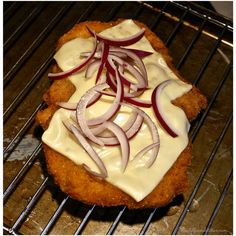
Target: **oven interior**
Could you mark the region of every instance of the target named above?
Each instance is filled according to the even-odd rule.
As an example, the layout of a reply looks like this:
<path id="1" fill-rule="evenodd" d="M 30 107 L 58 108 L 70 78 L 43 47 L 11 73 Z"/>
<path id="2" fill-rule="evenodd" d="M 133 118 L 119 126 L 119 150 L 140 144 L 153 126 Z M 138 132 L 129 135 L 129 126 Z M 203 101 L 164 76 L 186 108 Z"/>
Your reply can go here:
<path id="1" fill-rule="evenodd" d="M 233 234 L 233 228 L 233 171 L 233 145 L 232 141 L 233 135 L 232 109 L 233 105 L 233 73 L 232 67 L 233 53 L 233 28 L 231 20 L 190 2 L 53 2 L 7 2 L 3 2 L 3 54 L 4 58 L 3 69 L 3 176 L 3 226 L 4 234 L 150 234 Z M 40 139 L 43 131 L 35 121 L 35 113 L 46 106 L 42 100 L 43 94 L 50 85 L 47 75 L 52 65 L 57 39 L 78 22 L 89 20 L 111 21 L 120 18 L 130 18 L 139 20 L 149 26 L 166 44 L 176 66 L 184 77 L 199 87 L 208 99 L 208 106 L 191 125 L 190 138 L 193 143 L 193 161 L 188 173 L 190 185 L 189 191 L 182 195 L 177 197 L 168 206 L 161 208 L 141 210 L 130 210 L 125 207 L 101 207 L 94 205 L 86 205 L 72 199 L 60 191 L 48 174 L 46 168 Z"/>

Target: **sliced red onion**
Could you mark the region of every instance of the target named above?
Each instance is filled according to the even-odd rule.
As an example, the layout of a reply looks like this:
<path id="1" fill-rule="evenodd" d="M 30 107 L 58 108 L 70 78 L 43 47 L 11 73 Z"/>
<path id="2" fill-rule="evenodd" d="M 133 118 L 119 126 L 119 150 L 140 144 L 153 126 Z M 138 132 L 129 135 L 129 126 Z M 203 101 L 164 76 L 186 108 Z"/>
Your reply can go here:
<path id="1" fill-rule="evenodd" d="M 100 60 L 95 60 L 89 64 L 86 70 L 85 77 L 86 78 L 91 78 L 92 76 L 99 67 L 100 63 Z"/>
<path id="2" fill-rule="evenodd" d="M 123 48 L 110 47 L 112 48 L 109 50 L 114 51 L 122 52 L 126 54 L 127 54 L 127 56 L 131 58 L 132 59 L 133 59 L 134 64 L 136 64 L 138 68 L 139 68 L 141 72 L 144 77 L 146 83 L 146 87 L 148 87 L 148 83 L 147 72 L 144 64 L 140 57 L 139 57 L 133 52 L 127 49 Z"/>
<path id="3" fill-rule="evenodd" d="M 106 64 L 107 71 L 106 75 L 107 79 L 107 81 L 106 81 L 114 92 L 118 91 L 117 90 L 117 86 L 113 78 L 112 78 L 114 73 L 115 73 L 116 68 L 111 58 L 108 58 L 108 60 Z M 137 90 L 139 91 L 135 91 L 131 93 L 126 91 L 124 86 L 124 98 L 133 98 L 133 97 L 141 95 L 147 88 L 141 88 L 143 89 L 138 88 Z M 123 77 L 121 73 L 120 68 L 118 69 L 119 71 L 121 76 L 120 76 L 123 83 L 129 86 L 131 86 L 131 83 L 133 83 L 133 85 L 137 87 L 136 84 L 131 81 L 130 81 Z M 144 102 L 140 101 L 141 105 L 148 107 L 152 104 L 146 105 L 147 102 L 143 101 Z M 130 88 L 127 89 L 130 90 Z M 142 78 L 141 79 L 142 81 Z"/>
<path id="4" fill-rule="evenodd" d="M 171 121 L 166 117 L 165 113 L 162 108 L 160 104 L 160 97 L 163 90 L 171 81 L 172 80 L 166 80 L 157 86 L 154 90 L 152 94 L 152 98 L 151 98 L 153 106 L 154 111 L 157 118 L 161 125 L 166 131 L 167 133 L 173 137 L 177 137 L 178 135 L 175 129 L 172 125 Z"/>
<path id="5" fill-rule="evenodd" d="M 76 123 L 77 123 L 76 113 L 76 109 L 74 112 L 73 110 L 70 114 L 70 119 Z"/>
<path id="6" fill-rule="evenodd" d="M 62 108 L 69 110 L 76 110 L 78 103 L 62 102 L 56 102 L 57 105 Z M 98 93 L 95 94 L 88 103 L 87 106 L 87 108 L 92 105 L 99 100 L 99 99 L 102 95 L 102 91 L 100 94 L 98 90 Z"/>
<path id="7" fill-rule="evenodd" d="M 107 44 L 114 46 L 128 46 L 133 44 L 137 42 L 144 36 L 145 30 L 144 28 L 142 29 L 137 33 L 129 37 L 121 39 L 111 39 L 101 35 L 97 34 L 91 29 L 88 27 L 87 27 L 90 33 L 97 36 L 97 39 L 100 41 L 102 41 Z"/>
<path id="8" fill-rule="evenodd" d="M 96 94 L 94 94 L 94 95 L 90 100 L 87 105 L 86 108 L 90 107 L 92 105 L 98 101 L 102 95 L 101 92 L 100 94 L 98 90 Z"/>
<path id="9" fill-rule="evenodd" d="M 127 50 L 129 50 L 136 54 L 138 57 L 143 58 L 153 54 L 153 52 L 150 52 L 146 51 L 137 49 L 127 48 Z"/>
<path id="10" fill-rule="evenodd" d="M 139 98 L 135 97 L 134 98 L 130 97 L 124 97 L 124 100 L 132 104 L 140 107 L 144 107 L 148 108 L 152 106 L 152 102 L 151 101 L 143 100 Z"/>
<path id="11" fill-rule="evenodd" d="M 90 144 L 80 132 L 73 124 L 72 126 L 71 124 L 70 129 L 73 133 L 86 152 L 88 153 L 91 158 L 97 166 L 99 169 L 101 173 L 97 175 L 100 177 L 105 178 L 107 177 L 107 170 L 103 162 L 100 158 L 96 152 Z M 94 171 L 93 173 L 95 173 Z"/>
<path id="12" fill-rule="evenodd" d="M 127 121 L 121 128 L 122 128 L 124 132 L 127 132 L 134 124 L 136 120 L 138 115 L 137 113 L 132 111 L 132 113 L 128 120 Z M 102 133 L 105 129 L 104 125 L 102 124 L 94 128 L 91 128 L 92 131 L 94 135 L 98 135 Z M 105 135 L 103 135 L 99 137 L 111 137 L 109 134 L 109 136 Z M 115 136 L 111 136 L 113 137 Z M 117 139 L 116 140 L 117 142 Z"/>
<path id="13" fill-rule="evenodd" d="M 144 120 L 150 129 L 151 131 L 153 142 L 154 143 L 160 143 L 159 133 L 158 132 L 157 128 L 155 124 L 147 113 L 146 113 L 139 108 L 134 106 L 130 104 L 124 103 L 121 104 L 124 105 L 131 108 L 131 109 L 135 111 L 144 118 Z M 147 165 L 148 165 L 149 168 L 153 162 L 154 163 L 157 157 L 159 151 L 159 147 L 153 147 L 152 150 L 150 158 Z"/>
<path id="14" fill-rule="evenodd" d="M 104 84 L 99 84 L 95 86 L 90 89 L 83 95 L 78 103 L 77 107 L 76 112 L 77 121 L 82 131 L 85 135 L 87 137 L 92 141 L 97 144 L 102 146 L 104 145 L 103 142 L 93 135 L 93 134 L 88 126 L 85 115 L 86 111 L 86 108 L 90 100 L 99 92 L 96 91 L 100 90 L 101 91 L 109 87 L 106 83 L 102 83 Z"/>
<path id="15" fill-rule="evenodd" d="M 138 115 L 138 113 L 134 111 L 133 110 L 129 118 L 126 123 L 122 126 L 122 128 L 126 133 L 130 128 L 131 130 L 131 128 L 134 124 L 137 119 Z"/>
<path id="16" fill-rule="evenodd" d="M 125 133 L 120 126 L 119 126 L 113 122 L 109 121 L 106 121 L 104 124 L 107 128 L 108 129 L 114 133 L 118 140 L 120 144 L 122 156 L 121 167 L 122 172 L 124 172 L 127 166 L 129 160 L 130 150 L 129 142 L 127 137 Z"/>
<path id="17" fill-rule="evenodd" d="M 82 57 L 86 57 L 86 58 L 91 56 L 92 52 L 81 52 L 80 55 Z M 96 51 L 93 57 L 96 59 L 101 59 L 101 51 Z"/>
<path id="18" fill-rule="evenodd" d="M 108 57 L 109 53 L 109 46 L 106 44 L 102 44 L 102 55 L 100 65 L 98 69 L 97 77 L 96 78 L 96 82 L 94 83 L 97 83 L 102 73 L 103 69 Z"/>
<path id="19" fill-rule="evenodd" d="M 110 51 L 110 55 L 118 56 L 118 57 L 123 59 L 127 59 L 127 54 L 123 53 L 124 52 L 113 51 L 111 53 Z"/>
<path id="20" fill-rule="evenodd" d="M 102 178 L 103 178 L 103 179 L 107 177 L 108 176 L 106 176 L 102 173 L 98 173 L 94 171 L 91 170 L 86 164 L 82 164 L 83 167 L 91 174 L 97 177 Z"/>
<path id="21" fill-rule="evenodd" d="M 116 69 L 117 85 L 117 90 L 115 99 L 111 107 L 102 115 L 98 117 L 90 119 L 87 122 L 88 125 L 96 125 L 101 124 L 106 121 L 110 119 L 116 114 L 120 107 L 120 103 L 123 99 L 124 94 L 123 93 L 123 85 L 121 82 L 119 73 Z"/>
<path id="22" fill-rule="evenodd" d="M 123 73 L 119 70 L 122 74 L 122 78 L 123 82 L 129 86 L 132 90 L 136 90 L 139 88 L 146 88 L 146 83 L 145 79 L 142 75 L 136 68 L 132 66 L 127 62 L 120 58 L 114 55 L 110 55 L 109 58 L 109 63 L 113 68 L 112 64 L 115 64 L 111 61 L 113 61 L 117 62 L 120 66 L 119 68 L 123 68 L 127 70 L 131 74 L 138 80 L 138 83 L 134 83 L 134 82 L 127 79 Z"/>
<path id="23" fill-rule="evenodd" d="M 83 167 L 89 172 L 93 175 L 102 178 L 106 178 L 107 176 L 107 171 L 104 164 L 98 155 L 92 147 L 82 135 L 78 129 L 78 128 L 73 125 L 67 120 L 63 120 L 62 122 L 69 132 L 73 133 L 82 146 L 85 150 L 90 156 L 91 158 L 95 163 L 101 171 L 101 173 L 98 173 L 91 170 L 86 164 L 82 164 Z"/>
<path id="24" fill-rule="evenodd" d="M 143 123 L 143 117 L 139 115 L 138 115 L 136 119 L 132 125 L 126 130 L 125 131 L 123 126 L 122 129 L 125 133 L 128 139 L 130 139 L 135 136 L 140 129 Z M 106 146 L 114 146 L 119 145 L 119 142 L 116 137 L 106 137 L 98 136 L 100 139 L 105 145 Z"/>
<path id="25" fill-rule="evenodd" d="M 63 102 L 56 102 L 56 106 L 57 105 L 62 108 L 69 110 L 76 110 L 77 104 L 77 103 Z"/>
<path id="26" fill-rule="evenodd" d="M 68 119 L 63 119 L 65 120 L 62 120 L 63 125 L 66 127 L 69 132 L 73 132 L 71 130 L 71 125 L 72 125 Z"/>
<path id="27" fill-rule="evenodd" d="M 104 95 L 112 97 L 116 97 L 116 93 L 112 92 L 104 91 L 99 92 L 103 95 Z"/>
<path id="28" fill-rule="evenodd" d="M 154 148 L 157 148 L 159 152 L 160 143 L 158 142 L 156 143 L 154 143 L 147 146 L 140 151 L 136 154 L 133 160 L 135 159 L 139 159 L 143 157 L 146 153 Z M 152 159 L 148 159 L 150 160 L 146 162 L 145 166 L 148 168 L 152 166 L 156 159 L 157 158 L 150 158 Z"/>
<path id="29" fill-rule="evenodd" d="M 55 73 L 49 73 L 48 76 L 49 79 L 62 79 L 67 77 L 77 72 L 83 68 L 84 68 L 84 66 L 88 64 L 88 63 L 93 57 L 96 51 L 97 47 L 97 39 L 95 35 L 95 44 L 93 50 L 91 54 L 87 59 L 77 66 L 69 70 L 63 72 Z"/>

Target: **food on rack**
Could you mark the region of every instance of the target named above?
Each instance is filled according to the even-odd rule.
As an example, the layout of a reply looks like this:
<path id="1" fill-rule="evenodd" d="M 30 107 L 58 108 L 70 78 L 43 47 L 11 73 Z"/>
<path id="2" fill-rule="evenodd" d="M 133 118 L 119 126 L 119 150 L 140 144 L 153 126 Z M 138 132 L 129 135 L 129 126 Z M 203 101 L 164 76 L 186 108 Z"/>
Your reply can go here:
<path id="1" fill-rule="evenodd" d="M 188 138 L 189 124 L 207 104 L 206 99 L 195 86 L 183 79 L 173 64 L 167 49 L 159 38 L 145 25 L 137 21 L 121 19 L 113 22 L 85 22 L 77 24 L 67 33 L 60 38 L 57 45 L 55 57 L 56 63 L 48 77 L 54 81 L 43 97 L 49 107 L 37 113 L 37 120 L 44 129 L 43 144 L 48 170 L 62 190 L 73 198 L 88 204 L 96 204 L 104 206 L 126 205 L 130 208 L 148 208 L 165 206 L 177 195 L 186 191 L 188 185 L 187 170 L 192 158 L 192 148 Z"/>

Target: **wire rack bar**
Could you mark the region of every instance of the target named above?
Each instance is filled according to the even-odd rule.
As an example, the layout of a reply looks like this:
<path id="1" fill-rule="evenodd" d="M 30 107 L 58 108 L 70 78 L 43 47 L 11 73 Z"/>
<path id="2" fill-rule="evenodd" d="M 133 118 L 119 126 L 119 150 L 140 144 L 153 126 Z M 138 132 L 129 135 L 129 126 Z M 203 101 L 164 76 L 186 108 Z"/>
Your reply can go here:
<path id="1" fill-rule="evenodd" d="M 169 2 L 167 1 L 160 11 L 157 17 L 156 18 L 156 19 L 153 23 L 150 28 L 152 29 L 150 30 L 154 30 L 157 26 L 160 20 L 163 15 L 163 13 L 168 6 L 169 4 Z"/>
<path id="2" fill-rule="evenodd" d="M 213 105 L 213 104 L 216 99 L 216 98 L 225 82 L 228 77 L 228 76 L 232 69 L 232 60 L 231 63 L 226 67 L 225 71 L 221 80 L 218 84 L 214 92 L 211 97 L 211 100 L 210 100 L 206 109 L 200 119 L 197 123 L 193 130 L 192 131 L 190 138 L 191 141 L 193 142 L 195 139 L 200 128 L 207 116 L 210 110 Z"/>
<path id="3" fill-rule="evenodd" d="M 195 43 L 201 34 L 203 30 L 203 28 L 204 28 L 207 21 L 207 17 L 206 19 L 205 17 L 202 23 L 196 32 L 193 38 L 192 39 L 192 40 L 183 54 L 183 55 L 176 66 L 177 69 L 180 69 L 187 57 L 191 51 L 192 48 Z"/>
<path id="4" fill-rule="evenodd" d="M 18 9 L 19 11 L 21 6 L 22 8 L 23 3 L 21 2 L 15 2 L 13 3 L 12 3 L 10 7 L 4 12 L 4 19 L 3 17 L 4 21 L 4 24 L 8 23 L 7 22 L 12 16 L 13 15 L 15 14 Z"/>
<path id="5" fill-rule="evenodd" d="M 4 235 L 20 235 L 22 234 L 17 234 L 10 228 L 4 225 L 3 224 L 3 229 Z"/>
<path id="6" fill-rule="evenodd" d="M 120 211 L 117 216 L 115 220 L 110 227 L 106 234 L 109 235 L 113 234 L 115 230 L 118 225 L 123 214 L 127 208 L 125 205 Z"/>
<path id="7" fill-rule="evenodd" d="M 118 5 L 117 5 L 114 7 L 112 9 L 108 14 L 106 18 L 107 21 L 109 21 L 113 19 L 119 10 L 123 5 L 124 3 L 123 2 L 119 2 Z"/>
<path id="8" fill-rule="evenodd" d="M 44 6 L 36 6 L 32 11 L 17 28 L 12 34 L 4 43 L 4 54 L 12 45 L 20 36 L 24 31 L 30 24 L 39 14 L 46 6 L 47 5 L 42 5 Z"/>
<path id="9" fill-rule="evenodd" d="M 134 16 L 132 18 L 136 20 L 137 20 L 139 15 L 141 14 L 143 10 L 143 6 L 141 4 L 137 7 L 137 11 L 136 9 Z"/>
<path id="10" fill-rule="evenodd" d="M 45 63 L 41 66 L 31 80 L 14 100 L 4 113 L 5 122 L 13 112 L 17 105 L 21 102 L 30 90 L 35 84 L 35 77 L 40 78 L 51 61 L 52 55 L 51 53 L 47 60 L 49 60 L 48 65 L 43 66 Z M 41 145 L 38 145 L 27 161 L 7 188 L 4 193 L 4 202 L 6 201 L 22 178 L 32 165 L 41 149 Z M 4 86 L 6 86 L 24 63 L 27 59 L 47 36 L 46 36 L 53 26 L 52 25 L 42 37 L 39 37 L 39 41 L 34 41 L 30 48 L 24 57 L 19 59 L 16 69 L 8 72 L 4 78 Z M 225 70 L 223 78 L 218 85 L 217 88 L 211 97 L 211 100 L 205 112 L 195 127 L 192 137 L 194 139 L 207 115 L 232 68 L 232 62 Z M 18 143 L 32 123 L 33 118 L 38 110 L 42 107 L 42 103 L 33 113 L 21 129 L 4 150 L 4 159 L 7 159 L 10 152 Z M 198 30 L 195 34 L 191 42 L 188 46 L 176 68 L 180 68 L 190 52 L 193 46 L 201 34 L 207 20 L 208 21 L 212 22 L 212 19 L 206 15 L 200 16 L 203 20 Z M 70 198 L 67 195 L 62 201 L 48 222 L 41 234 L 47 234 L 53 227 Z M 204 68 L 199 71 L 194 82 L 197 84 L 218 47 L 224 34 L 226 29 L 230 30 L 230 26 L 225 24 L 220 36 L 214 46 L 204 63 Z M 12 234 L 16 234 L 16 231 L 22 223 L 33 207 L 37 200 L 36 200 L 31 203 L 32 199 L 25 209 L 21 214 L 11 229 L 5 226 L 4 225 L 4 230 Z M 169 45 L 175 36 L 185 17 L 188 12 L 194 13 L 190 7 L 181 6 L 181 8 L 184 12 L 176 26 L 167 39 L 167 44 Z M 88 222 L 91 215 L 94 211 L 96 204 L 90 207 L 75 233 L 75 235 L 80 234 Z M 124 206 L 119 212 L 116 218 L 108 230 L 107 234 L 113 234 L 119 223 L 122 216 L 126 209 Z M 208 223 L 210 229 L 212 223 L 215 218 L 224 199 L 225 195 L 223 192 L 216 206 Z M 147 231 L 158 208 L 154 208 L 151 212 L 148 218 L 140 232 L 140 234 L 145 234 Z M 118 3 L 105 17 L 107 21 L 112 20 L 124 3 Z M 98 4 L 97 2 L 93 2 L 87 9 L 77 22 L 87 18 L 94 10 Z M 166 1 L 164 6 L 161 10 L 150 28 L 152 29 L 156 27 L 165 10 L 170 3 Z M 204 173 L 206 173 L 210 165 L 221 142 L 218 140 L 207 162 L 208 166 Z M 222 140 L 227 129 L 232 120 L 232 113 L 220 136 Z M 133 18 L 136 19 L 141 13 L 144 8 L 140 7 L 136 9 Z M 15 2 L 4 12 L 4 22 L 10 8 L 17 10 Z M 202 180 L 201 182 L 196 184 L 192 193 L 196 194 L 201 184 Z M 19 36 L 11 36 L 13 39 L 8 39 L 5 44 L 3 45 L 12 45 L 11 41 Z M 188 207 L 186 204 L 184 211 L 181 213 L 186 215 L 191 202 L 190 202 Z M 25 26 L 23 23 L 16 29 L 22 32 Z M 229 185 L 232 179 L 232 171 L 231 173 L 225 187 Z M 64 13 L 59 14 L 61 18 L 65 15 L 70 6 L 68 8 Z M 174 229 L 178 233 L 179 226 Z M 53 21 L 55 26 L 60 19 L 57 21 Z M 201 174 L 198 180 L 204 178 Z M 184 216 L 181 223 L 176 223 L 181 225 L 185 217 Z M 175 3 L 171 3 L 175 5 L 179 5 Z M 17 98 L 21 101 L 17 102 Z M 39 191 L 40 187 L 35 194 Z M 52 21 L 49 24 L 51 25 Z"/>
<path id="11" fill-rule="evenodd" d="M 4 153 L 4 163 L 7 160 L 11 153 L 11 152 L 20 141 L 23 137 L 26 132 L 33 123 L 35 120 L 35 116 L 38 111 L 44 106 L 44 102 L 37 107 L 31 115 L 26 122 L 19 131 L 14 137 L 8 145 L 4 150 L 3 155 Z"/>
<path id="12" fill-rule="evenodd" d="M 215 218 L 216 217 L 221 206 L 225 198 L 229 188 L 232 180 L 233 178 L 233 170 L 231 170 L 231 172 L 227 180 L 223 190 L 221 194 L 220 198 L 219 198 L 217 203 L 209 220 L 205 230 L 204 232 L 204 236 L 205 235 L 209 234 L 210 230 Z"/>
<path id="13" fill-rule="evenodd" d="M 211 60 L 218 47 L 220 44 L 224 34 L 227 28 L 227 25 L 226 25 L 221 32 L 221 34 L 219 36 L 217 41 L 216 41 L 214 46 L 211 51 L 208 55 L 207 57 L 196 76 L 193 82 L 196 85 L 199 81 L 199 80 L 203 74 Z"/>
<path id="14" fill-rule="evenodd" d="M 38 154 L 41 150 L 42 144 L 40 143 L 35 149 L 31 155 L 20 170 L 12 181 L 4 192 L 4 197 L 3 199 L 4 203 L 5 203 L 9 196 L 15 188 L 18 185 L 22 178 L 27 172 L 29 170 L 36 159 Z"/>
<path id="15" fill-rule="evenodd" d="M 231 113 L 220 135 L 215 145 L 214 146 L 212 151 L 204 167 L 201 172 L 199 177 L 191 194 L 182 212 L 172 233 L 174 235 L 176 235 L 179 229 L 185 218 L 189 208 L 196 194 L 199 189 L 204 178 L 211 164 L 214 159 L 216 153 L 225 135 L 228 128 L 232 121 L 233 114 Z"/>
<path id="16" fill-rule="evenodd" d="M 19 70 L 26 61 L 32 54 L 42 42 L 48 35 L 48 34 L 68 11 L 72 5 L 72 3 L 69 5 L 64 6 L 55 16 L 54 16 L 50 22 L 45 28 L 35 39 L 30 46 L 21 56 L 18 60 L 6 74 L 5 76 L 4 74 L 4 87 L 9 83 L 12 78 Z"/>
<path id="17" fill-rule="evenodd" d="M 220 21 L 214 18 L 214 16 L 210 16 L 206 14 L 202 14 L 199 12 L 190 7 L 189 10 L 192 14 L 200 18 L 202 18 L 207 17 L 208 21 L 214 24 L 223 27 L 221 26 L 225 26 L 227 25 L 227 28 L 232 31 L 233 31 L 233 27 L 226 24 L 224 22 L 220 22 Z M 185 9 L 189 7 L 189 6 L 182 5 L 181 3 L 176 2 L 172 2 L 172 4 L 180 8 L 181 9 Z"/>
<path id="18" fill-rule="evenodd" d="M 69 196 L 65 196 L 65 197 L 62 201 L 57 209 L 54 213 L 53 215 L 41 233 L 41 235 L 47 235 L 50 230 L 51 230 L 53 226 L 56 222 L 57 218 L 58 219 L 62 212 L 66 204 L 70 198 Z"/>
<path id="19" fill-rule="evenodd" d="M 79 235 L 80 233 L 83 229 L 88 221 L 96 206 L 97 205 L 93 205 L 93 207 L 92 205 L 88 211 L 80 224 L 80 225 L 76 231 L 75 231 L 74 235 Z"/>
<path id="20" fill-rule="evenodd" d="M 15 110 L 20 103 L 21 103 L 38 81 L 38 80 L 45 72 L 50 65 L 50 64 L 52 61 L 52 57 L 54 53 L 53 49 L 49 54 L 49 55 L 45 60 L 41 66 L 40 64 L 40 66 L 34 74 L 34 75 L 32 78 L 18 94 L 13 100 L 9 106 L 8 106 L 4 112 L 3 117 L 4 118 L 3 122 L 5 123 Z"/>
<path id="21" fill-rule="evenodd" d="M 187 8 L 182 15 L 175 27 L 172 31 L 165 43 L 166 47 L 170 47 L 169 46 L 171 42 L 175 36 L 177 32 L 182 24 L 185 17 L 189 11 L 189 8 Z"/>
<path id="22" fill-rule="evenodd" d="M 150 214 L 147 220 L 144 224 L 139 234 L 140 235 L 145 235 L 149 227 L 156 212 L 158 208 L 154 208 Z"/>
<path id="23" fill-rule="evenodd" d="M 15 97 L 13 101 L 10 105 L 4 112 L 4 122 L 6 122 L 6 121 L 13 112 L 19 103 L 23 102 L 22 101 L 31 89 L 42 75 L 47 69 L 49 66 L 52 60 L 54 53 L 55 53 L 53 49 L 50 53 L 49 51 L 49 56 L 46 58 L 44 62 L 35 73 L 32 79 L 28 82 L 23 90 Z M 81 16 L 77 22 L 84 18 L 86 15 L 91 14 L 91 10 L 92 12 L 96 6 L 96 4 L 92 3 L 85 12 Z"/>
<path id="24" fill-rule="evenodd" d="M 13 231 L 16 231 L 20 226 L 23 222 L 27 216 L 28 216 L 32 209 L 38 201 L 38 200 L 45 189 L 47 185 L 48 178 L 49 177 L 45 178 L 41 185 L 39 187 L 36 192 L 33 196 L 28 204 L 22 212 L 14 224 L 12 228 Z"/>
<path id="25" fill-rule="evenodd" d="M 92 2 L 84 13 L 84 14 L 81 15 L 81 17 L 79 17 L 75 23 L 78 23 L 84 19 L 88 18 L 89 16 L 90 15 L 91 15 L 93 11 L 94 11 L 98 4 L 98 2 Z"/>

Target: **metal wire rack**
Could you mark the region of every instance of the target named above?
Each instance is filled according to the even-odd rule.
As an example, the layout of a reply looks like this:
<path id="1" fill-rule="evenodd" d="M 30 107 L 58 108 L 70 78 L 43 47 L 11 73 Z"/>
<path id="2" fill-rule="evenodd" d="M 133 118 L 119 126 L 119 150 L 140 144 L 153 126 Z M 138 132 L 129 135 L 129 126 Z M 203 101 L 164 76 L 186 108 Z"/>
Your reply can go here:
<path id="1" fill-rule="evenodd" d="M 233 176 L 232 163 L 232 66 L 233 54 L 232 41 L 233 29 L 231 20 L 189 2 L 37 2 L 3 2 L 4 22 L 4 76 L 3 80 L 4 96 L 3 122 L 4 126 L 3 152 L 4 162 L 4 192 L 3 205 L 4 222 L 3 229 L 5 234 L 232 234 L 232 180 Z M 35 122 L 34 118 L 36 113 L 46 105 L 42 101 L 43 92 L 49 87 L 47 74 L 52 64 L 55 45 L 58 38 L 72 27 L 75 23 L 87 20 L 109 21 L 118 18 L 129 18 L 136 19 L 145 23 L 165 42 L 176 66 L 187 79 L 198 86 L 208 98 L 209 102 L 207 109 L 200 114 L 192 124 L 190 136 L 194 146 L 194 158 L 189 171 L 190 189 L 185 195 L 176 197 L 172 203 L 162 208 L 139 210 L 130 210 L 125 207 L 103 208 L 95 205 L 89 206 L 73 200 L 68 196 L 62 193 L 47 174 L 41 146 L 40 138 L 42 131 Z"/>

